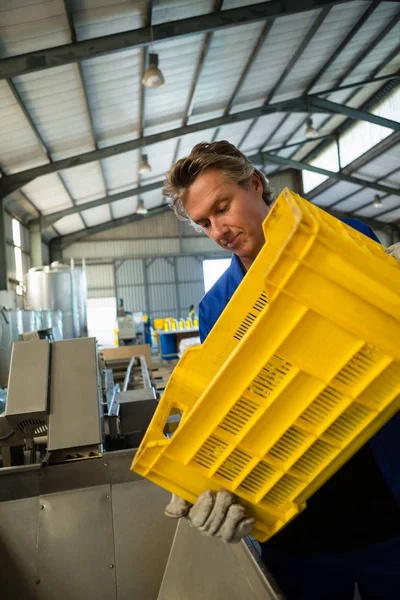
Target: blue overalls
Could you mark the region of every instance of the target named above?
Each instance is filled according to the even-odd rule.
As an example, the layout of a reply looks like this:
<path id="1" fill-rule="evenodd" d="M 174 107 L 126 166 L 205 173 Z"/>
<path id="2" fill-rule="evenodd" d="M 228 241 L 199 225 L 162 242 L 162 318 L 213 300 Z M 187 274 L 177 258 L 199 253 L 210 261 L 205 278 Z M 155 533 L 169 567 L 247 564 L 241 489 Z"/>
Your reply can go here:
<path id="1" fill-rule="evenodd" d="M 400 597 L 400 414 L 397 414 L 328 482 L 309 500 L 306 510 L 279 534 L 261 546 L 263 558 L 288 600 L 353 600 L 355 581 L 364 600 L 393 600 Z M 204 297 L 199 305 L 199 319 L 200 337 L 203 342 L 240 284 L 245 274 L 239 259 L 234 254 L 230 266 Z M 356 219 L 342 219 L 350 226 L 379 242 L 371 228 Z M 335 513 L 336 508 L 338 522 L 328 523 L 325 515 Z M 357 502 L 357 494 L 362 498 L 368 498 L 371 502 L 363 503 Z M 349 530 L 354 539 L 341 540 Z M 348 489 L 349 498 L 344 497 Z M 352 495 L 355 499 L 352 506 Z"/>

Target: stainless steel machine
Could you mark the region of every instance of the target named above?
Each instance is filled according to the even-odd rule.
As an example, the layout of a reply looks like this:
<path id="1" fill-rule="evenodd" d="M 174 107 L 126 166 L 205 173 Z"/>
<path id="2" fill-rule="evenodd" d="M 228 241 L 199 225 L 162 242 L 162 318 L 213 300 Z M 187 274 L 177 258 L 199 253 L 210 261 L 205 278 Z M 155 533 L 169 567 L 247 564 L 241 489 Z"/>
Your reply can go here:
<path id="1" fill-rule="evenodd" d="M 54 310 L 48 310 L 38 311 L 9 308 L 13 301 L 9 301 L 8 308 L 0 304 L 0 387 L 7 387 L 11 361 L 12 348 L 14 343 L 25 333 L 33 332 L 43 330 L 51 330 L 54 339 L 59 340 L 63 338 L 62 315 L 60 311 Z M 4 297 L 5 292 L 0 292 Z M 8 300 L 5 296 L 4 301 Z"/>
<path id="2" fill-rule="evenodd" d="M 145 360 L 139 356 L 126 361 L 105 361 L 98 355 L 95 340 L 85 338 L 53 342 L 38 340 L 14 344 L 5 417 L 0 416 L 0 448 L 9 451 L 9 466 L 0 468 L 0 571 L 2 600 L 201 600 L 278 600 L 278 596 L 261 566 L 251 543 L 228 546 L 197 534 L 183 519 L 179 524 L 163 515 L 169 494 L 129 470 L 135 450 L 153 414 L 157 401 Z M 23 448 L 23 464 L 19 464 L 10 450 Z"/>

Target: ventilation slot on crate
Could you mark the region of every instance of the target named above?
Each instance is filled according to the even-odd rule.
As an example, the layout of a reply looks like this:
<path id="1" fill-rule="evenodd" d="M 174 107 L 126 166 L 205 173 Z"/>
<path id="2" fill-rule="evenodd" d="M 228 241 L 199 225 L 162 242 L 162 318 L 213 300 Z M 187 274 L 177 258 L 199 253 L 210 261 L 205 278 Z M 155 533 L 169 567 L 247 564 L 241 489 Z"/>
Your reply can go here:
<path id="1" fill-rule="evenodd" d="M 292 467 L 292 469 L 297 471 L 307 477 L 312 476 L 314 472 L 320 469 L 322 464 L 323 466 L 337 450 L 335 447 L 321 440 L 317 440 Z"/>
<path id="2" fill-rule="evenodd" d="M 257 316 L 250 312 L 249 312 L 239 327 L 234 335 L 234 338 L 238 340 L 242 339 L 242 338 L 247 332 L 257 317 Z"/>
<path id="3" fill-rule="evenodd" d="M 321 426 L 337 408 L 342 402 L 348 400 L 346 396 L 335 388 L 329 386 L 318 395 L 318 396 L 300 416 L 299 420 L 304 422 L 308 425 L 315 427 Z"/>
<path id="4" fill-rule="evenodd" d="M 382 353 L 371 346 L 365 345 L 341 370 L 335 377 L 332 384 L 338 383 L 349 388 L 353 388 L 359 384 L 369 373 L 370 369 L 383 357 Z"/>
<path id="5" fill-rule="evenodd" d="M 278 387 L 290 372 L 292 365 L 288 362 L 276 355 L 275 354 L 261 370 L 248 388 L 248 390 L 257 395 L 266 398 Z"/>
<path id="6" fill-rule="evenodd" d="M 17 431 L 26 436 L 39 436 L 47 434 L 47 426 L 46 422 L 40 419 L 30 418 L 19 421 L 16 427 Z"/>
<path id="7" fill-rule="evenodd" d="M 201 466 L 207 469 L 211 468 L 228 446 L 228 444 L 214 436 L 212 436 L 206 440 L 206 441 L 193 458 L 192 461 Z"/>
<path id="8" fill-rule="evenodd" d="M 253 310 L 260 312 L 263 310 L 268 303 L 268 299 L 267 295 L 265 291 L 263 291 L 256 302 L 253 307 Z"/>
<path id="9" fill-rule="evenodd" d="M 363 425 L 365 421 L 369 419 L 373 411 L 362 405 L 354 403 L 326 430 L 325 434 L 340 442 L 344 442 L 350 437 Z"/>
<path id="10" fill-rule="evenodd" d="M 235 449 L 230 455 L 222 464 L 217 471 L 216 474 L 225 479 L 232 481 L 243 471 L 252 458 L 252 456 L 245 452 L 239 449 Z"/>
<path id="11" fill-rule="evenodd" d="M 393 363 L 383 371 L 360 395 L 359 400 L 378 407 L 388 402 L 389 401 L 400 392 L 400 363 Z"/>
<path id="12" fill-rule="evenodd" d="M 240 341 L 250 328 L 256 319 L 268 303 L 267 294 L 263 291 L 235 333 L 233 337 L 237 340 Z"/>
<path id="13" fill-rule="evenodd" d="M 235 436 L 240 433 L 243 428 L 259 408 L 259 405 L 253 401 L 245 398 L 240 398 L 226 415 L 223 420 L 219 425 L 219 428 Z"/>
<path id="14" fill-rule="evenodd" d="M 265 462 L 261 461 L 257 465 L 246 477 L 242 482 L 239 487 L 239 489 L 255 494 L 262 488 L 266 485 L 265 484 L 275 476 L 277 472 L 275 468 Z"/>
<path id="15" fill-rule="evenodd" d="M 290 475 L 284 475 L 271 489 L 262 499 L 277 507 L 281 507 L 290 500 L 295 497 L 303 484 L 301 481 Z"/>
<path id="16" fill-rule="evenodd" d="M 294 427 L 290 427 L 281 437 L 277 443 L 270 449 L 267 456 L 268 456 L 280 461 L 285 462 L 290 459 L 293 454 L 300 448 L 309 437 L 309 436 L 300 430 Z"/>

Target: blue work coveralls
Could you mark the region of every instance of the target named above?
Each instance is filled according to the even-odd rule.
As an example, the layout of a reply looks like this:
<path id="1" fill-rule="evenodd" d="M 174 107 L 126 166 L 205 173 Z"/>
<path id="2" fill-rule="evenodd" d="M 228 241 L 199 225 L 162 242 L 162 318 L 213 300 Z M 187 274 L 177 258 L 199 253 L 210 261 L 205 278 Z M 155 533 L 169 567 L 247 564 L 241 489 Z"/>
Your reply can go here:
<path id="1" fill-rule="evenodd" d="M 353 600 L 355 581 L 363 600 L 393 600 L 400 597 L 400 414 L 397 414 L 336 474 L 308 501 L 306 510 L 282 531 L 261 546 L 263 559 L 288 600 Z M 234 254 L 230 266 L 204 297 L 199 306 L 200 337 L 203 342 L 240 284 L 245 274 L 239 259 Z M 342 219 L 348 225 L 379 242 L 371 228 L 356 219 Z"/>

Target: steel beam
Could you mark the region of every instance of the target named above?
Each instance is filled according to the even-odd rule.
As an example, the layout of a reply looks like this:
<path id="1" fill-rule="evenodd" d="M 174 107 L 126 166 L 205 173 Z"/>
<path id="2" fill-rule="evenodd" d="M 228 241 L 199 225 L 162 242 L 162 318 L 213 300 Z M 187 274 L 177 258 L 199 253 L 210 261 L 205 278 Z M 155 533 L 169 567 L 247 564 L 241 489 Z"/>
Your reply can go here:
<path id="1" fill-rule="evenodd" d="M 356 214 L 350 213 L 346 213 L 334 210 L 321 207 L 323 210 L 339 219 L 350 218 L 356 218 L 360 220 L 364 223 L 368 225 L 372 228 L 376 228 L 382 230 L 388 231 L 389 232 L 396 231 L 396 233 L 400 233 L 400 227 L 390 223 L 381 222 L 376 219 L 369 218 L 360 216 Z"/>
<path id="2" fill-rule="evenodd" d="M 41 212 L 37 207 L 28 197 L 22 190 L 19 190 L 19 192 L 23 197 L 26 202 L 33 208 L 40 218 Z M 4 171 L 0 168 L 0 182 L 6 175 Z M 0 194 L 0 202 L 5 198 Z M 9 200 L 16 202 L 18 202 L 18 200 L 13 198 Z"/>
<path id="3" fill-rule="evenodd" d="M 316 96 L 330 94 L 340 91 L 348 89 L 352 89 L 358 87 L 363 87 L 370 84 L 380 83 L 392 79 L 400 79 L 400 70 L 386 75 L 382 75 L 377 77 L 370 77 L 360 81 L 334 87 L 329 89 L 325 89 L 319 92 L 318 91 L 313 94 L 314 98 Z"/>
<path id="4" fill-rule="evenodd" d="M 297 169 L 311 171 L 329 177 L 330 179 L 352 183 L 361 187 L 366 187 L 389 194 L 400 196 L 400 189 L 394 188 L 374 182 L 370 182 L 353 176 L 320 168 L 310 164 L 299 161 L 297 161 L 266 152 L 261 152 L 248 158 L 255 164 L 265 164 L 270 163 L 290 167 Z"/>
<path id="5" fill-rule="evenodd" d="M 309 98 L 311 109 L 320 109 L 325 110 L 330 113 L 345 115 L 351 119 L 367 121 L 374 124 L 393 129 L 395 131 L 400 131 L 400 122 L 378 116 L 368 112 L 353 108 L 349 106 L 333 102 L 323 98 L 319 98 L 315 96 L 310 96 Z"/>
<path id="6" fill-rule="evenodd" d="M 339 200 L 337 200 L 331 204 L 326 208 L 331 209 L 332 209 L 343 202 L 349 199 L 358 193 L 360 192 L 356 191 L 349 194 Z M 374 180 L 376 182 L 387 179 L 388 178 L 395 173 L 400 170 L 400 167 L 396 167 L 396 168 Z M 356 209 L 360 208 L 362 207 L 359 207 Z"/>
<path id="7" fill-rule="evenodd" d="M 336 0 L 336 2 L 329 0 L 273 0 L 257 4 L 198 16 L 153 26 L 153 33 L 151 37 L 151 28 L 147 27 L 123 32 L 98 38 L 94 38 L 57 47 L 50 48 L 2 59 L 0 63 L 0 79 L 12 77 L 50 68 L 73 63 L 125 49 L 147 46 L 153 41 L 160 42 L 179 37 L 202 33 L 264 20 L 270 17 L 286 16 L 337 4 L 348 0 Z"/>
<path id="8" fill-rule="evenodd" d="M 400 134 L 394 132 L 385 138 L 353 161 L 345 167 L 345 171 L 353 173 L 355 172 L 383 154 L 387 151 L 392 149 L 400 140 Z M 309 192 L 308 197 L 312 198 L 320 194 L 331 186 L 334 182 L 330 180 L 326 180 Z"/>
<path id="9" fill-rule="evenodd" d="M 376 215 L 378 217 L 380 217 L 386 214 L 388 214 L 397 210 L 400 208 L 400 203 L 399 206 L 390 208 L 391 209 L 386 209 Z M 396 224 L 399 223 L 399 219 L 398 218 L 395 222 Z M 384 200 L 384 196 L 380 199 Z M 399 226 L 399 230 L 400 232 L 400 228 Z"/>
<path id="10" fill-rule="evenodd" d="M 302 140 L 288 144 L 270 147 L 271 148 L 266 149 L 266 151 L 271 152 L 277 152 L 288 149 L 288 148 L 295 147 L 306 144 L 310 143 L 310 139 L 302 139 Z M 335 139 L 335 136 L 331 134 L 327 134 L 329 135 L 323 135 L 316 138 L 313 138 L 313 141 L 318 140 Z"/>

